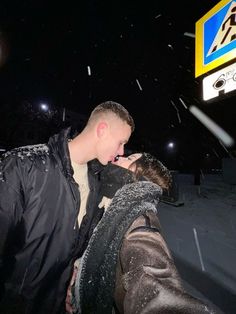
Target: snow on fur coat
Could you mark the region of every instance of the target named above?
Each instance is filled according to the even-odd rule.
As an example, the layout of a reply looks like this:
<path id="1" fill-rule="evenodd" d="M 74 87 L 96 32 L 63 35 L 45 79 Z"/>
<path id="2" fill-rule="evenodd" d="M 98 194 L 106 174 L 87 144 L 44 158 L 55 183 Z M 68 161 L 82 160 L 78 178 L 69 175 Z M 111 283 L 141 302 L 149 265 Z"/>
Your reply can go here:
<path id="1" fill-rule="evenodd" d="M 116 167 L 111 167 L 117 174 L 121 171 L 123 180 L 126 184 L 116 192 L 110 205 L 95 229 L 80 264 L 80 269 L 76 280 L 75 293 L 77 313 L 84 314 L 109 314 L 113 313 L 126 314 L 143 313 L 147 314 L 166 313 L 214 313 L 201 301 L 191 296 L 184 291 L 180 278 L 173 261 L 172 257 L 160 232 L 161 227 L 157 215 L 157 204 L 162 191 L 158 185 L 147 181 L 133 182 L 132 176 L 129 171 L 120 170 Z M 111 181 L 115 181 L 108 168 L 108 176 L 106 181 L 108 196 L 111 197 L 112 186 Z"/>

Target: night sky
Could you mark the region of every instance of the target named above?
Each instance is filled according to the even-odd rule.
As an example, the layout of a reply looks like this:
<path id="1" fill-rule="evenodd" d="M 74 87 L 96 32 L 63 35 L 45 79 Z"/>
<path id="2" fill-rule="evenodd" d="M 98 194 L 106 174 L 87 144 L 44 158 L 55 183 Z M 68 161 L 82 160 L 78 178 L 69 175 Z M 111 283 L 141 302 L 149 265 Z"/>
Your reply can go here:
<path id="1" fill-rule="evenodd" d="M 201 78 L 195 79 L 194 73 L 195 59 L 195 39 L 187 34 L 195 34 L 195 22 L 220 1 L 132 1 L 92 0 L 72 2 L 38 1 L 9 1 L 0 1 L 0 105 L 1 121 L 0 145 L 7 147 L 23 144 L 19 139 L 17 143 L 16 125 L 26 127 L 24 123 L 31 120 L 33 115 L 38 113 L 40 104 L 45 103 L 56 112 L 61 112 L 62 107 L 80 114 L 88 115 L 95 105 L 107 100 L 113 100 L 121 103 L 129 110 L 136 122 L 136 130 L 127 147 L 136 150 L 146 150 L 156 155 L 172 168 L 194 169 L 197 165 L 203 168 L 220 166 L 221 158 L 234 154 L 235 146 L 227 148 L 191 114 L 188 108 L 192 105 L 198 107 L 236 139 L 235 106 L 235 92 L 207 103 L 202 100 Z M 167 145 L 171 140 L 175 147 L 167 149 Z M 25 107 L 30 107 L 30 116 Z M 43 121 L 39 130 L 39 136 L 43 126 Z M 57 129 L 61 129 L 62 125 L 57 124 Z M 50 125 L 56 125 L 52 120 Z"/>

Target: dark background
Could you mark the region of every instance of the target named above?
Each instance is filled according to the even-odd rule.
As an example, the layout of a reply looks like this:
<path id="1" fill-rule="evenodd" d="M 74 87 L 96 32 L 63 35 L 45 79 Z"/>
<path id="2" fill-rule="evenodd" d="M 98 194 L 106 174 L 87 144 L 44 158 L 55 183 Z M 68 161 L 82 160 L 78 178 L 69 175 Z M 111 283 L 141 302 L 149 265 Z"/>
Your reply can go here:
<path id="1" fill-rule="evenodd" d="M 131 0 L 121 1 L 96 0 L 59 2 L 51 1 L 13 1 L 7 0 L 0 3 L 0 146 L 7 149 L 14 147 L 47 141 L 48 137 L 66 126 L 71 124 L 78 128 L 82 127 L 92 109 L 102 101 L 113 100 L 121 103 L 129 110 L 136 122 L 136 130 L 127 146 L 129 150 L 148 151 L 160 158 L 169 168 L 185 171 L 194 171 L 198 168 L 204 171 L 221 168 L 221 158 L 235 156 L 235 146 L 227 148 L 182 105 L 180 98 L 187 107 L 194 105 L 202 110 L 236 139 L 235 108 L 235 93 L 233 92 L 207 103 L 202 100 L 201 77 L 196 79 L 194 75 L 195 57 L 195 39 L 185 33 L 195 33 L 195 23 L 219 1 L 135 1 Z M 41 103 L 48 104 L 48 112 L 40 109 Z M 170 141 L 174 143 L 174 148 L 167 148 Z M 91 75 L 87 72 L 90 66 Z M 66 116 L 63 120 L 63 111 Z"/>

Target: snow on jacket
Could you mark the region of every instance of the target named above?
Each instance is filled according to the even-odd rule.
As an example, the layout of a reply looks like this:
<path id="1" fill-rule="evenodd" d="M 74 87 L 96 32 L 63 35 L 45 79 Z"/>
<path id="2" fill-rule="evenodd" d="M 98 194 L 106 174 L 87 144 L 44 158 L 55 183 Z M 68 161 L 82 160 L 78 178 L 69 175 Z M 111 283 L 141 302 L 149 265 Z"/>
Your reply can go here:
<path id="1" fill-rule="evenodd" d="M 76 256 L 81 255 L 85 247 L 94 209 L 97 205 L 97 193 L 98 189 L 97 178 L 99 171 L 98 164 L 94 162 L 88 163 L 88 174 L 91 193 L 89 197 L 87 213 L 83 220 L 80 230 L 78 230 L 77 218 L 80 202 L 78 187 L 73 178 L 73 172 L 70 161 L 68 147 L 68 141 L 70 137 L 70 128 L 50 138 L 48 144 L 42 144 L 18 148 L 6 153 L 0 163 L 0 276 L 1 280 L 0 291 L 0 313 L 12 313 L 17 309 L 16 313 L 49 314 L 64 313 L 66 293 L 72 270 L 72 266 Z"/>
<path id="2" fill-rule="evenodd" d="M 185 292 L 179 275 L 174 263 L 170 252 L 161 234 L 161 227 L 157 215 L 157 203 L 162 191 L 159 186 L 151 182 L 143 181 L 130 183 L 133 175 L 124 170 L 118 170 L 119 167 L 109 167 L 104 168 L 105 177 L 103 181 L 106 187 L 103 191 L 108 192 L 105 196 L 110 197 L 114 194 L 114 181 L 116 187 L 126 183 L 122 188 L 118 189 L 110 205 L 95 229 L 82 259 L 77 277 L 75 289 L 75 297 L 79 314 L 109 314 L 113 313 L 126 314 L 153 314 L 160 313 L 164 314 L 175 313 L 191 314 L 214 313 L 207 305 Z M 118 176 L 120 171 L 120 179 L 114 179 L 114 173 Z"/>

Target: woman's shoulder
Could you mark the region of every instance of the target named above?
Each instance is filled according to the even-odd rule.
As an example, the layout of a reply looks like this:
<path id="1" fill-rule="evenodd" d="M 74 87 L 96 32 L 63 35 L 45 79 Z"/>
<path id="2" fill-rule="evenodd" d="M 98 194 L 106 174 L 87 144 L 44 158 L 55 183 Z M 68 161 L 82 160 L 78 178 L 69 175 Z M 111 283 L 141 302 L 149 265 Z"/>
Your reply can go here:
<path id="1" fill-rule="evenodd" d="M 151 201 L 154 199 L 159 199 L 159 198 L 162 194 L 162 190 L 160 186 L 152 182 L 148 181 L 138 181 L 126 184 L 117 191 L 116 196 L 117 197 L 121 197 L 122 199 L 126 199 L 132 201 Z"/>
<path id="2" fill-rule="evenodd" d="M 132 223 L 127 231 L 127 234 L 136 230 L 143 231 L 141 230 L 145 231 L 161 232 L 161 227 L 160 222 L 158 218 L 157 213 L 151 210 L 147 210 L 145 213 L 137 217 Z"/>

